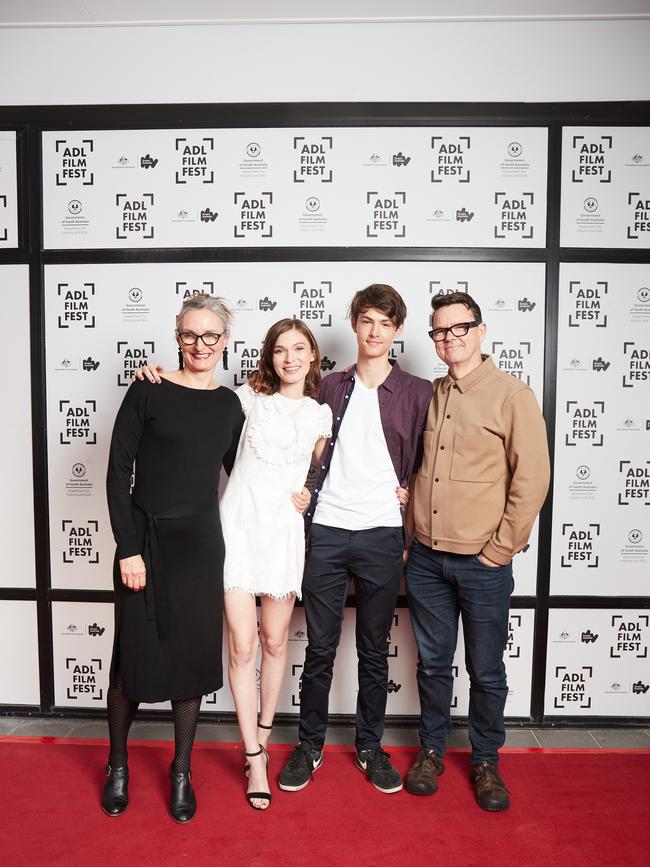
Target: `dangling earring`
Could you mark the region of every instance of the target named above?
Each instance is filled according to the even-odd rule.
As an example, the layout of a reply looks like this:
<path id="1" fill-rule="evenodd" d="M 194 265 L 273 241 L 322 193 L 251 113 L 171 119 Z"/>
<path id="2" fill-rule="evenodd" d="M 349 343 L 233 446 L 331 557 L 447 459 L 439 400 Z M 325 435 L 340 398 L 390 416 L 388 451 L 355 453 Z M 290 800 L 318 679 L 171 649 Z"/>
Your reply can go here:
<path id="1" fill-rule="evenodd" d="M 180 348 L 178 350 L 178 368 L 179 370 L 183 370 L 184 366 L 184 361 L 182 352 Z"/>
<path id="2" fill-rule="evenodd" d="M 223 350 L 222 355 L 222 365 L 224 370 L 228 370 L 228 350 L 226 346 Z"/>

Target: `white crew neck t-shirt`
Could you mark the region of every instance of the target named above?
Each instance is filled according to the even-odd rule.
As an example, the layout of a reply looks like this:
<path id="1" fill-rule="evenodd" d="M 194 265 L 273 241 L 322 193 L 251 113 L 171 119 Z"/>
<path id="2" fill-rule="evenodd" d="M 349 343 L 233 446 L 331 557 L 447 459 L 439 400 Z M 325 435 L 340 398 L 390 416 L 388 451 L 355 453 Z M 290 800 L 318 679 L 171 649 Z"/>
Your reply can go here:
<path id="1" fill-rule="evenodd" d="M 339 432 L 328 473 L 319 496 L 314 516 L 314 523 L 354 531 L 382 527 L 402 527 L 401 513 L 395 490 L 398 481 L 387 446 L 381 422 L 377 389 L 366 388 L 357 376 Z"/>

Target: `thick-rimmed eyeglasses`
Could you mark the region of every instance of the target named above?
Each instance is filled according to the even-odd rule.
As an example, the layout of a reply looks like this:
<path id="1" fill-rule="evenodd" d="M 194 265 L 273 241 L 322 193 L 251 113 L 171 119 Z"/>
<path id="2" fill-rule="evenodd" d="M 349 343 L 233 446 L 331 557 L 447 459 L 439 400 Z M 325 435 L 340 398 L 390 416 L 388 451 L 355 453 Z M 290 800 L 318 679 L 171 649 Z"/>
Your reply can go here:
<path id="1" fill-rule="evenodd" d="M 206 332 L 200 335 L 198 335 L 190 331 L 176 332 L 177 336 L 182 344 L 187 346 L 196 344 L 200 338 L 206 346 L 212 346 L 216 345 L 225 332 L 220 333 L 214 332 Z"/>
<path id="2" fill-rule="evenodd" d="M 469 322 L 458 323 L 446 328 L 443 327 L 431 329 L 428 333 L 431 339 L 435 342 L 440 342 L 444 341 L 449 333 L 457 337 L 466 336 L 470 328 L 476 327 L 481 324 L 478 320 Z"/>

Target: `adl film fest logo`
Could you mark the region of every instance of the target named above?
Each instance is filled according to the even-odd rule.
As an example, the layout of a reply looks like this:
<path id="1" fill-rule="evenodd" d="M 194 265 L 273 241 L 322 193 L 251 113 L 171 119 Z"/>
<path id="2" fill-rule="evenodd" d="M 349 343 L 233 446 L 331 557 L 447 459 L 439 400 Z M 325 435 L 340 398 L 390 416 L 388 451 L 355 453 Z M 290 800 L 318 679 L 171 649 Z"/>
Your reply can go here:
<path id="1" fill-rule="evenodd" d="M 579 708 L 590 708 L 592 701 L 591 696 L 586 693 L 593 676 L 593 666 L 582 666 L 574 671 L 565 666 L 555 666 L 555 678 L 558 683 L 560 694 L 554 697 L 554 708 L 563 708 L 568 705 L 574 707 L 576 702 Z"/>
<path id="2" fill-rule="evenodd" d="M 94 540 L 99 531 L 99 524 L 97 520 L 89 520 L 80 524 L 76 524 L 72 520 L 64 519 L 61 523 L 61 529 L 64 538 L 63 542 L 62 559 L 65 564 L 80 562 L 94 565 L 99 563 L 99 553 L 95 547 Z"/>
<path id="3" fill-rule="evenodd" d="M 234 196 L 234 204 L 239 210 L 238 222 L 234 227 L 234 238 L 245 238 L 254 233 L 263 238 L 271 238 L 273 234 L 273 227 L 267 215 L 267 211 L 273 203 L 273 193 L 269 191 L 262 192 L 257 196 L 251 196 L 242 191 L 235 191 Z"/>
<path id="4" fill-rule="evenodd" d="M 629 192 L 627 198 L 628 207 L 632 210 L 627 227 L 627 239 L 638 239 L 641 233 L 650 233 L 650 199 L 642 198 L 639 192 Z"/>
<path id="5" fill-rule="evenodd" d="M 521 239 L 532 239 L 534 234 L 534 228 L 531 224 L 527 234 L 526 229 L 529 224 L 528 207 L 534 205 L 534 192 L 522 192 L 519 197 L 513 197 L 502 191 L 495 191 L 494 196 L 494 203 L 498 208 L 497 218 L 498 224 L 494 224 L 494 238 L 499 239 L 505 239 L 508 234 L 518 234 Z"/>
<path id="6" fill-rule="evenodd" d="M 650 460 L 641 465 L 635 465 L 629 460 L 619 460 L 619 471 L 623 488 L 618 493 L 618 505 L 625 506 L 636 503 L 641 500 L 645 506 L 650 506 Z"/>
<path id="7" fill-rule="evenodd" d="M 604 443 L 604 435 L 599 429 L 599 424 L 605 414 L 605 401 L 594 401 L 590 403 L 580 404 L 574 400 L 566 401 L 566 413 L 569 418 L 570 430 L 565 435 L 565 446 L 576 446 L 579 441 L 589 441 L 585 443 L 595 447 L 602 447 Z"/>
<path id="8" fill-rule="evenodd" d="M 589 568 L 598 568 L 599 556 L 594 546 L 597 539 L 600 535 L 600 523 L 590 523 L 581 528 L 572 523 L 563 523 L 562 528 L 562 535 L 566 540 L 566 548 L 561 557 L 560 568 L 571 568 L 577 565 L 585 565 Z"/>
<path id="9" fill-rule="evenodd" d="M 96 414 L 96 400 L 84 400 L 81 404 L 75 405 L 69 400 L 59 400 L 59 412 L 64 421 L 64 430 L 60 431 L 60 445 L 77 444 L 81 439 L 88 445 L 95 445 L 97 441 L 96 432 L 92 429 L 91 424 Z"/>
<path id="10" fill-rule="evenodd" d="M 441 183 L 446 180 L 453 180 L 459 183 L 469 183 L 471 175 L 470 169 L 465 167 L 465 155 L 471 148 L 471 136 L 446 137 L 440 136 L 431 136 L 431 143 L 434 159 L 434 166 L 431 170 L 430 177 L 431 183 Z"/>
<path id="11" fill-rule="evenodd" d="M 626 341 L 623 345 L 623 349 L 624 361 L 627 365 L 627 369 L 623 375 L 623 388 L 631 388 L 638 383 L 650 381 L 650 350 L 647 348 L 637 348 L 635 341 Z"/>
<path id="12" fill-rule="evenodd" d="M 82 662 L 76 657 L 66 657 L 66 671 L 69 677 L 66 693 L 68 700 L 78 700 L 80 696 L 89 697 L 94 701 L 103 701 L 103 689 L 97 684 L 97 679 L 102 669 L 102 658 L 91 658 L 86 662 Z"/>
<path id="13" fill-rule="evenodd" d="M 297 318 L 311 322 L 316 321 L 322 327 L 332 327 L 332 314 L 326 312 L 326 303 L 332 294 L 332 281 L 320 281 L 315 284 L 308 285 L 303 281 L 293 280 L 292 293 L 297 296 L 299 313 Z"/>
<path id="14" fill-rule="evenodd" d="M 58 328 L 66 329 L 73 325 L 81 325 L 85 328 L 95 328 L 95 315 L 90 312 L 90 300 L 95 294 L 95 283 L 86 281 L 80 288 L 71 289 L 68 283 L 57 283 L 57 296 L 62 300 L 63 306 L 57 317 Z"/>
<path id="15" fill-rule="evenodd" d="M 530 376 L 525 370 L 525 362 L 529 360 L 531 355 L 531 342 L 521 341 L 516 345 L 507 347 L 502 341 L 493 341 L 492 346 L 491 353 L 495 360 L 498 368 L 529 385 L 530 385 Z"/>
<path id="16" fill-rule="evenodd" d="M 572 148 L 578 164 L 572 169 L 571 177 L 572 183 L 583 183 L 585 179 L 596 180 L 600 183 L 611 183 L 612 172 L 606 166 L 606 159 L 612 149 L 613 139 L 611 135 L 601 136 L 594 140 L 588 141 L 584 135 L 574 135 L 572 139 Z"/>
<path id="17" fill-rule="evenodd" d="M 141 346 L 130 346 L 128 341 L 117 341 L 117 355 L 120 362 L 120 370 L 117 375 L 117 383 L 118 387 L 127 387 L 131 384 L 132 378 L 136 371 L 147 364 L 150 358 L 155 355 L 155 345 L 154 341 L 143 341 Z"/>
<path id="18" fill-rule="evenodd" d="M 366 238 L 378 238 L 382 234 L 389 234 L 397 238 L 402 238 L 406 236 L 406 225 L 401 222 L 400 208 L 406 205 L 406 191 L 395 191 L 389 196 L 380 195 L 379 191 L 366 191 L 366 203 L 371 210 L 366 228 Z"/>
<path id="19" fill-rule="evenodd" d="M 126 193 L 117 193 L 115 197 L 115 205 L 119 212 L 118 223 L 116 227 L 116 238 L 123 241 L 133 235 L 146 239 L 154 239 L 155 228 L 150 220 L 149 208 L 154 206 L 154 194 L 144 192 L 138 199 L 132 198 Z"/>
<path id="20" fill-rule="evenodd" d="M 196 281 L 191 284 L 186 281 L 175 281 L 175 294 L 181 296 L 183 301 L 200 294 L 205 294 L 214 295 L 214 281 Z"/>
<path id="21" fill-rule="evenodd" d="M 621 658 L 625 655 L 631 655 L 635 658 L 648 658 L 648 643 L 647 636 L 650 619 L 649 614 L 637 614 L 632 618 L 617 614 L 611 616 L 611 628 L 613 633 L 609 651 L 610 658 Z"/>
<path id="22" fill-rule="evenodd" d="M 596 281 L 593 287 L 585 287 L 581 281 L 569 281 L 569 295 L 572 296 L 573 306 L 568 318 L 569 327 L 576 328 L 586 322 L 592 323 L 599 328 L 607 327 L 608 315 L 602 309 L 605 299 L 608 294 L 608 281 Z"/>
<path id="23" fill-rule="evenodd" d="M 175 140 L 175 149 L 179 157 L 180 162 L 175 172 L 175 183 L 181 185 L 187 184 L 188 180 L 199 181 L 204 184 L 214 184 L 214 171 L 209 164 L 209 160 L 212 156 L 214 151 L 214 137 L 203 137 L 196 141 L 192 142 L 187 138 L 178 136 Z"/>
<path id="24" fill-rule="evenodd" d="M 82 185 L 89 186 L 94 185 L 94 175 L 88 164 L 89 156 L 94 150 L 94 141 L 90 139 L 82 139 L 79 144 L 71 144 L 65 139 L 57 139 L 55 143 L 55 151 L 60 157 L 60 164 L 56 172 L 56 186 L 67 186 L 69 181 L 81 181 Z"/>
<path id="25" fill-rule="evenodd" d="M 315 139 L 308 139 L 304 136 L 293 136 L 293 148 L 297 155 L 298 165 L 293 171 L 293 183 L 303 183 L 307 180 L 323 183 L 333 183 L 333 171 L 327 167 L 327 159 L 333 149 L 333 136 L 321 136 Z"/>

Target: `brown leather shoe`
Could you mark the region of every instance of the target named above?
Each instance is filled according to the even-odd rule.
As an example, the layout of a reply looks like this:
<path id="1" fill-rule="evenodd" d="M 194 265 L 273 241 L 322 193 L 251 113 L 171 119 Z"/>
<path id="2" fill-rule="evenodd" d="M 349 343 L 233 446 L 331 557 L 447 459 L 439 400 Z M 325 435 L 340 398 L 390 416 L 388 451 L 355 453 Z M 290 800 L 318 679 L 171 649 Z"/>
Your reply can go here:
<path id="1" fill-rule="evenodd" d="M 418 795 L 432 795 L 438 790 L 438 777 L 445 772 L 443 760 L 430 749 L 421 749 L 418 754 L 415 763 L 409 771 L 405 779 L 405 787 L 408 792 Z"/>
<path id="2" fill-rule="evenodd" d="M 496 765 L 486 762 L 480 762 L 472 766 L 471 779 L 475 789 L 476 803 L 483 809 L 489 811 L 505 811 L 510 805 L 509 792 L 499 774 Z"/>

